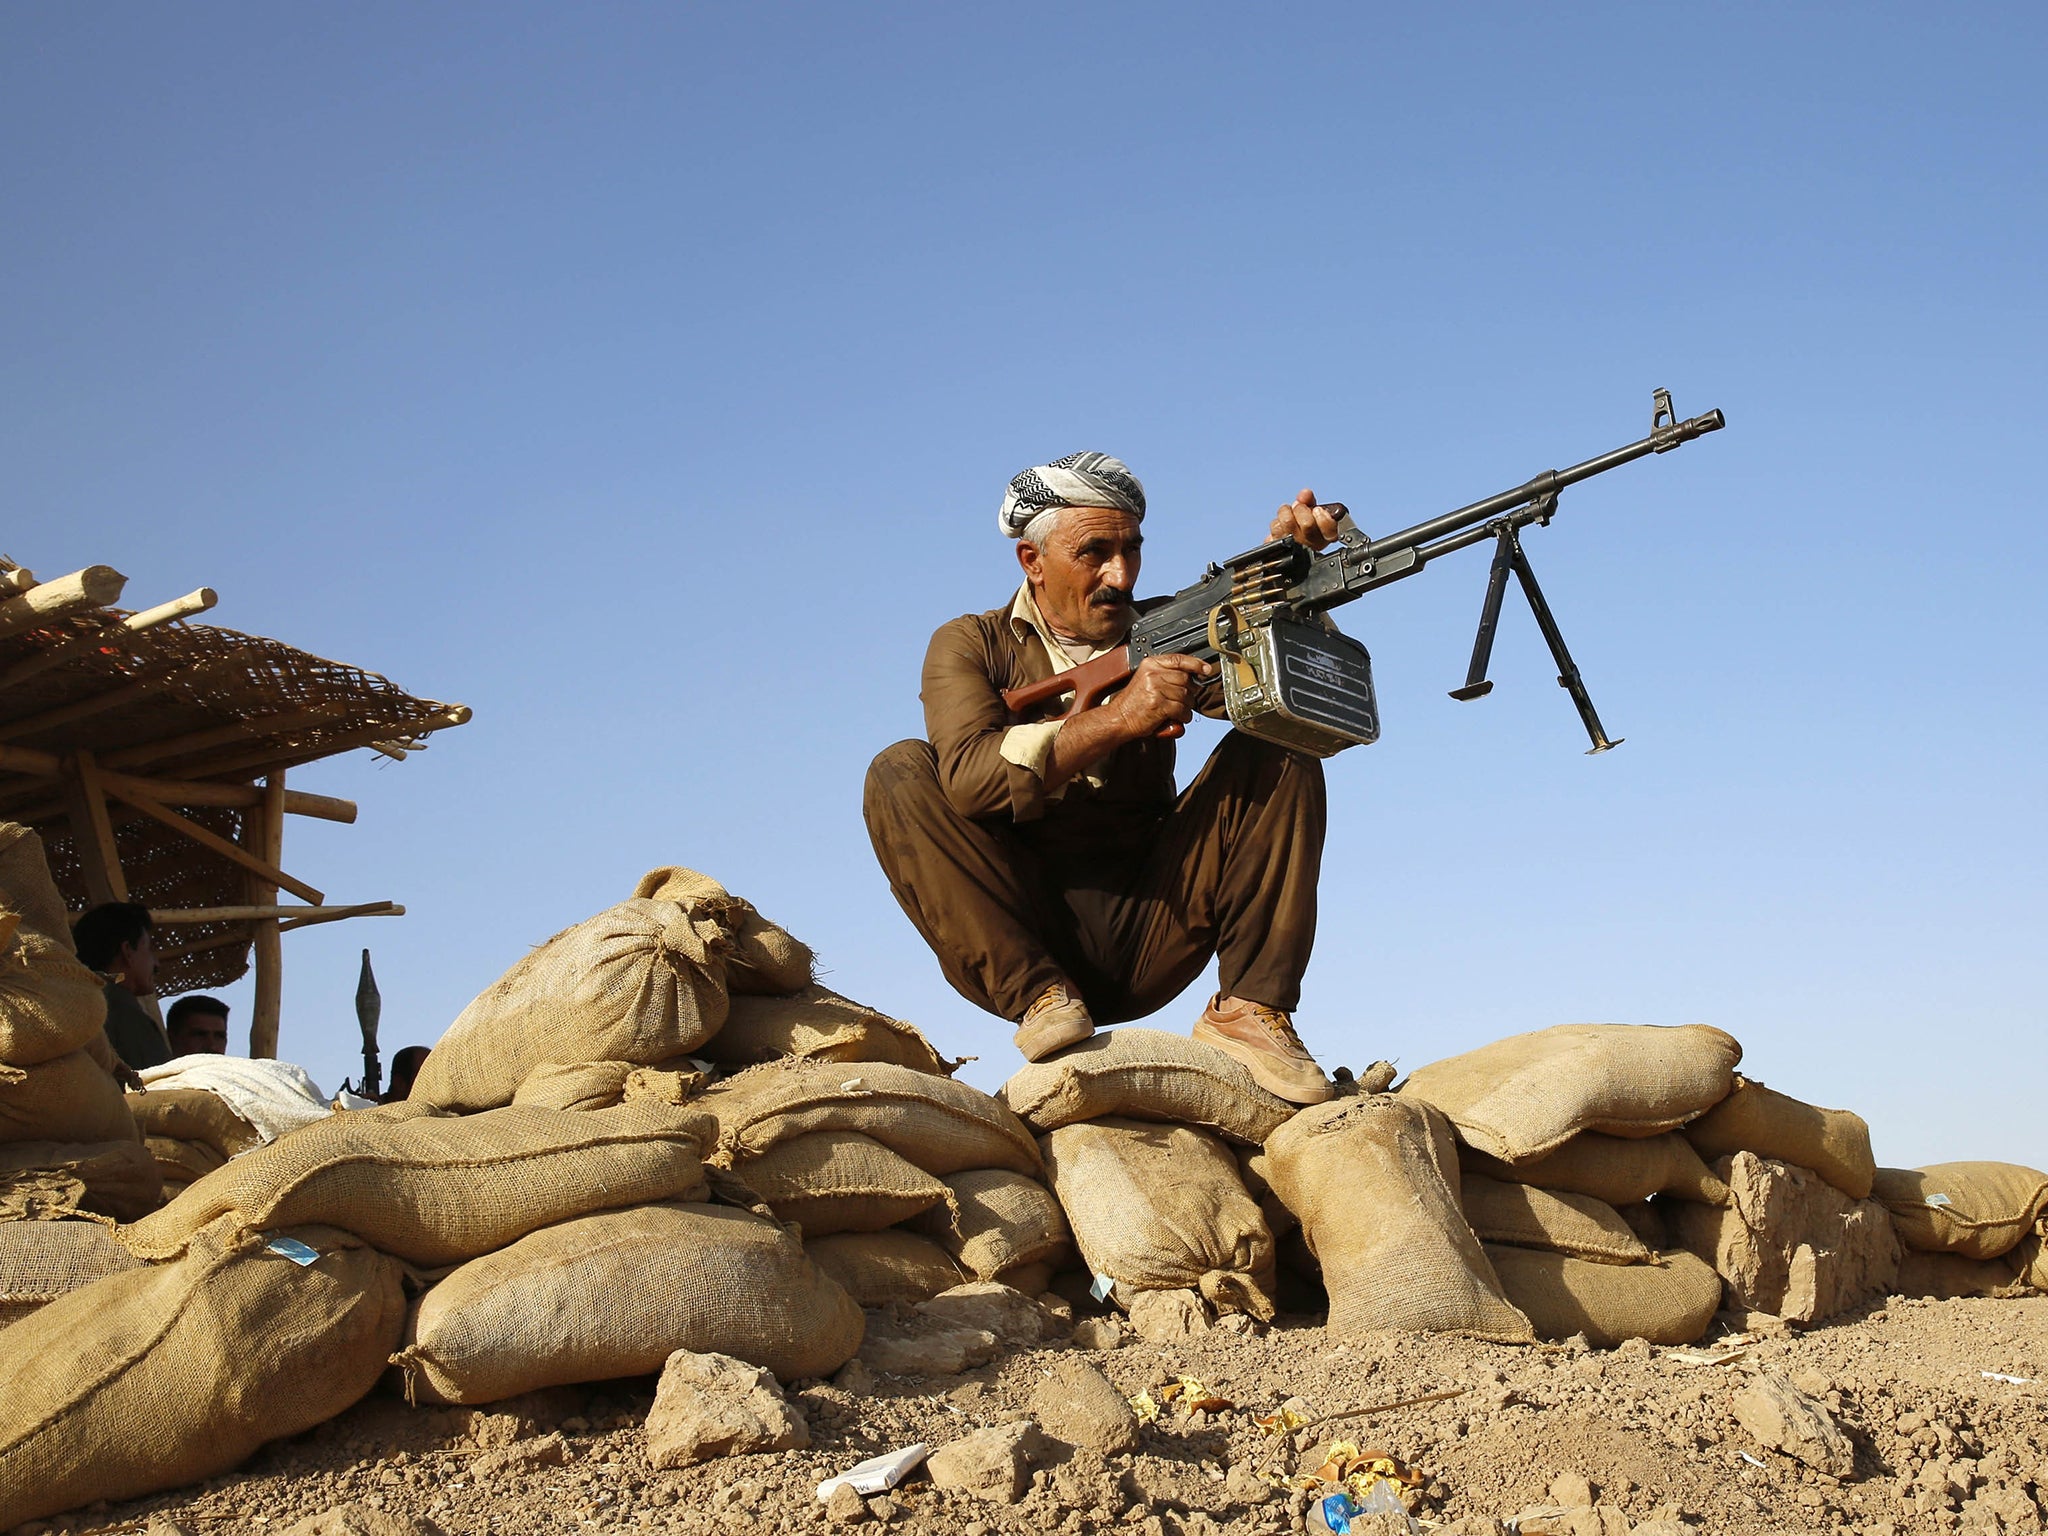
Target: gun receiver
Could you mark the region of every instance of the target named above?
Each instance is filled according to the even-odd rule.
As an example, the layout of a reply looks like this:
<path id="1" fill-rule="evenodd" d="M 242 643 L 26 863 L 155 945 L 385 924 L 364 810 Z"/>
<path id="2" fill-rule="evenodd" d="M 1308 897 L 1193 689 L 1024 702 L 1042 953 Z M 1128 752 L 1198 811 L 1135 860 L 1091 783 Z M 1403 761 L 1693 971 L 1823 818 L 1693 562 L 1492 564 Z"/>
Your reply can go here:
<path id="1" fill-rule="evenodd" d="M 1497 547 L 1466 682 L 1450 696 L 1467 701 L 1492 691 L 1485 677 L 1507 577 L 1515 575 L 1597 753 L 1620 744 L 1607 736 L 1519 541 L 1522 528 L 1549 523 L 1564 489 L 1643 457 L 1667 452 L 1726 425 L 1720 409 L 1680 421 L 1666 389 L 1654 390 L 1651 433 L 1639 440 L 1375 540 L 1361 532 L 1342 503 L 1329 504 L 1340 528 L 1337 541 L 1320 555 L 1288 537 L 1211 565 L 1200 580 L 1142 614 L 1124 646 L 1070 671 L 1002 695 L 1008 708 L 1019 715 L 1066 692 L 1074 696 L 1063 718 L 1093 707 L 1121 686 L 1146 656 L 1175 653 L 1223 664 L 1232 721 L 1241 728 L 1323 756 L 1378 737 L 1365 649 L 1337 634 L 1315 658 L 1298 654 L 1300 622 L 1419 572 L 1436 558 L 1490 539 Z M 1306 733 L 1275 728 L 1269 718 L 1288 677 L 1307 677 L 1310 691 L 1279 709 L 1284 716 L 1303 703 L 1313 718 Z M 1298 621 L 1281 632 L 1285 643 L 1273 640 L 1274 617 Z"/>

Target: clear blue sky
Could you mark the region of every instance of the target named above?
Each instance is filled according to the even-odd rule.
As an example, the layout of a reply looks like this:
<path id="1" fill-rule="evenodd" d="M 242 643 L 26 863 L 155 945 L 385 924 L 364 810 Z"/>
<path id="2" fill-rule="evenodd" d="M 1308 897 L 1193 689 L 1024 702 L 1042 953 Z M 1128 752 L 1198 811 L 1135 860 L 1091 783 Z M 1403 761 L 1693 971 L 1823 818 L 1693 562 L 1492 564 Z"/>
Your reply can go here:
<path id="1" fill-rule="evenodd" d="M 1166 591 L 1258 538 L 1274 504 L 1309 484 L 1382 533 L 1642 434 L 1652 386 L 1729 414 L 1728 432 L 1578 490 L 1529 548 L 1621 751 L 1590 760 L 1525 611 L 1504 621 L 1491 699 L 1454 704 L 1486 571 L 1478 550 L 1345 611 L 1376 657 L 1386 739 L 1335 759 L 1321 939 L 1299 1019 L 1326 1061 L 1423 1063 L 1506 1033 L 1568 1020 L 1709 1021 L 1736 1033 L 1765 1081 L 1868 1117 L 1886 1163 L 1989 1156 L 2044 1164 L 2043 686 L 2044 18 L 2039 7 L 673 6 L 7 6 L 0 20 L 0 461 L 8 553 L 47 574 L 102 560 L 127 571 L 138 607 L 210 583 L 219 621 L 371 667 L 477 717 L 402 766 L 356 756 L 299 777 L 363 803 L 358 827 L 293 822 L 289 863 L 339 900 L 400 899 L 412 915 L 289 937 L 285 1047 L 329 1086 L 352 1068 L 355 951 L 372 945 L 386 998 L 386 1047 L 428 1040 L 528 945 L 625 894 L 643 868 L 675 861 L 710 871 L 815 945 L 836 988 L 920 1022 L 987 1087 L 1009 1071 L 1008 1030 L 958 1001 L 887 894 L 860 825 L 860 781 L 874 750 L 921 730 L 916 673 L 932 627 L 1007 598 L 1015 576 L 992 512 L 1012 471 L 1084 446 L 1126 457 L 1151 490 L 1145 590 Z M 1158 1021 L 1184 1030 L 1202 999 L 1194 989 Z"/>

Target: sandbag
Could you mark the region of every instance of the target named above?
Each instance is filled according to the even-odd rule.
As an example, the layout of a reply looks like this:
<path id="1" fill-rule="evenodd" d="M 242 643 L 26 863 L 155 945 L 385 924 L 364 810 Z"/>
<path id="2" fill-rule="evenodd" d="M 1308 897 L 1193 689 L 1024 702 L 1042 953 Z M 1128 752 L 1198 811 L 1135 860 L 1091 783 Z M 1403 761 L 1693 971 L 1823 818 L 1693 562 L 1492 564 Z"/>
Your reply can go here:
<path id="1" fill-rule="evenodd" d="M 127 1139 L 96 1143 L 0 1142 L 0 1189 L 28 1174 L 54 1172 L 78 1182 L 77 1208 L 123 1221 L 137 1219 L 157 1207 L 162 1197 L 163 1177 L 154 1158 L 143 1144 Z"/>
<path id="2" fill-rule="evenodd" d="M 1218 1138 L 1190 1127 L 1112 1118 L 1058 1127 L 1041 1140 L 1047 1171 L 1088 1269 L 1115 1282 L 1119 1302 L 1135 1291 L 1197 1289 L 1217 1310 L 1242 1311 L 1264 1320 L 1275 1315 L 1273 1237 L 1243 1186 L 1235 1161 Z"/>
<path id="3" fill-rule="evenodd" d="M 1070 1251 L 1071 1233 L 1057 1197 L 1039 1181 L 1004 1169 L 985 1169 L 956 1174 L 943 1181 L 952 1198 L 933 1206 L 912 1225 L 933 1238 L 976 1280 L 1000 1280 L 1022 1267 L 1060 1259 Z"/>
<path id="4" fill-rule="evenodd" d="M 439 1265 L 468 1260 L 545 1226 L 588 1211 L 661 1199 L 701 1197 L 705 1187 L 696 1149 L 706 1128 L 683 1111 L 655 1104 L 625 1104 L 609 1110 L 584 1113 L 512 1107 L 454 1119 L 422 1114 L 400 1120 L 375 1110 L 333 1116 L 239 1157 L 121 1234 L 132 1252 L 148 1260 L 175 1256 L 197 1230 L 229 1213 L 244 1227 L 264 1228 L 316 1220 L 354 1233 L 385 1252 L 418 1265 Z"/>
<path id="5" fill-rule="evenodd" d="M 804 1239 L 804 1251 L 819 1271 L 837 1283 L 863 1308 L 922 1302 L 968 1279 L 947 1251 L 931 1239 L 898 1229 L 869 1233 L 847 1233 Z"/>
<path id="6" fill-rule="evenodd" d="M 1539 1338 L 1558 1341 L 1582 1333 L 1595 1348 L 1611 1348 L 1637 1336 L 1660 1346 L 1690 1344 L 1704 1337 L 1722 1300 L 1722 1283 L 1711 1267 L 1688 1251 L 1660 1253 L 1652 1263 L 1625 1265 L 1598 1262 L 1535 1249 L 1489 1244 L 1485 1249 L 1510 1300 L 1529 1317 Z"/>
<path id="7" fill-rule="evenodd" d="M 49 937 L 27 930 L 25 925 L 0 946 L 0 1062 L 17 1067 L 33 1066 L 79 1050 L 104 1029 L 107 1009 L 102 979 L 77 961 L 68 938 Z"/>
<path id="8" fill-rule="evenodd" d="M 1875 1170 L 1868 1125 L 1851 1111 L 1819 1108 L 1770 1089 L 1737 1073 L 1732 1094 L 1680 1132 L 1707 1163 L 1742 1150 L 1810 1169 L 1852 1200 L 1870 1196 Z"/>
<path id="9" fill-rule="evenodd" d="M 1416 1070 L 1399 1091 L 1438 1107 L 1452 1122 L 1462 1141 L 1501 1160 L 1517 1162 L 1544 1155 L 1578 1133 L 1589 1130 L 1622 1137 L 1644 1137 L 1666 1132 L 1700 1115 L 1730 1094 L 1741 1048 L 1731 1035 L 1706 1025 L 1661 1026 L 1575 1023 L 1517 1035 Z"/>
<path id="10" fill-rule="evenodd" d="M 2024 1239 L 2004 1256 L 2004 1261 L 2012 1266 L 2017 1280 L 2038 1292 L 2048 1293 L 2048 1246 L 2039 1230 Z"/>
<path id="11" fill-rule="evenodd" d="M 150 1136 L 145 1138 L 144 1146 L 166 1181 L 177 1180 L 188 1185 L 225 1164 L 227 1160 L 207 1142 L 185 1141 L 167 1137 Z"/>
<path id="12" fill-rule="evenodd" d="M 82 1143 L 141 1139 L 118 1082 L 94 1058 L 89 1049 L 80 1049 L 46 1062 L 24 1068 L 0 1065 L 0 1142 L 43 1141 Z"/>
<path id="13" fill-rule="evenodd" d="M 52 1301 L 108 1275 L 139 1267 L 139 1263 L 119 1244 L 108 1226 L 88 1220 L 24 1220 L 0 1222 L 0 1328 L 17 1321 Z"/>
<path id="14" fill-rule="evenodd" d="M 879 1231 L 915 1216 L 948 1200 L 948 1187 L 874 1139 L 853 1132 L 825 1130 L 796 1137 L 736 1164 L 732 1174 L 769 1206 L 778 1219 L 799 1224 L 806 1236 Z"/>
<path id="15" fill-rule="evenodd" d="M 1296 1109 L 1259 1086 L 1245 1067 L 1213 1046 L 1168 1032 L 1126 1026 L 1098 1034 L 1048 1060 L 1026 1065 L 998 1090 L 1003 1102 L 1036 1131 L 1045 1132 L 1074 1123 L 1113 1116 L 1209 1128 L 1244 1144 L 1261 1145 Z"/>
<path id="16" fill-rule="evenodd" d="M 1992 1162 L 1955 1162 L 1911 1170 L 1878 1168 L 1871 1193 L 1890 1213 L 1904 1246 L 1918 1251 L 1950 1251 L 1978 1260 L 1997 1258 L 2013 1249 L 2032 1230 L 2048 1204 L 2048 1174 L 2022 1165 Z"/>
<path id="17" fill-rule="evenodd" d="M 1236 1146 L 1233 1150 L 1248 1194 L 1255 1200 L 1277 1241 L 1299 1226 L 1299 1219 L 1271 1189 L 1269 1160 L 1263 1148 Z"/>
<path id="18" fill-rule="evenodd" d="M 374 1386 L 400 1336 L 404 1318 L 399 1266 L 347 1234 L 310 1226 L 280 1234 L 317 1251 L 307 1266 L 224 1224 L 196 1235 L 181 1261 L 116 1273 L 56 1299 L 0 1334 L 0 1505 L 0 1529 L 97 1500 L 121 1500 L 194 1482 L 233 1467 L 264 1442 L 299 1434 L 351 1406 Z"/>
<path id="19" fill-rule="evenodd" d="M 532 1069 L 514 1092 L 511 1102 L 514 1106 L 585 1112 L 613 1107 L 623 1100 L 625 1079 L 637 1068 L 637 1063 L 622 1061 L 588 1061 L 574 1063 L 542 1062 Z"/>
<path id="20" fill-rule="evenodd" d="M 1553 1251 L 1597 1261 L 1623 1264 L 1648 1262 L 1653 1255 L 1613 1207 L 1589 1196 L 1555 1192 L 1466 1172 L 1460 1181 L 1461 1205 L 1468 1224 L 1483 1243 L 1503 1243 Z"/>
<path id="21" fill-rule="evenodd" d="M 771 1220 L 723 1207 L 673 1203 L 641 1206 L 582 1217 L 543 1229 L 455 1270 L 419 1300 L 398 1357 L 410 1397 L 422 1402 L 485 1403 L 548 1386 L 650 1374 L 678 1349 L 731 1355 L 788 1380 L 830 1374 L 858 1350 L 866 1321 L 854 1299 L 810 1262 L 796 1239 Z"/>
<path id="22" fill-rule="evenodd" d="M 126 1102 L 142 1134 L 205 1143 L 228 1159 L 262 1144 L 262 1133 L 219 1095 L 209 1090 L 192 1088 L 155 1088 L 126 1094 Z"/>
<path id="23" fill-rule="evenodd" d="M 702 903 L 635 899 L 620 903 L 554 936 L 521 959 L 463 1010 L 420 1067 L 410 1098 L 459 1111 L 506 1106 L 526 1076 L 540 1063 L 618 1060 L 652 1065 L 687 1054 L 709 1039 L 726 1017 L 725 957 L 732 940 L 716 910 Z"/>
<path id="24" fill-rule="evenodd" d="M 935 1075 L 949 1075 L 953 1067 L 915 1027 L 811 983 L 786 996 L 734 994 L 723 1027 L 697 1053 L 706 1059 L 735 1068 L 791 1057 L 824 1062 L 876 1061 L 892 1063 Z"/>
<path id="25" fill-rule="evenodd" d="M 695 901 L 718 908 L 731 933 L 732 947 L 727 959 L 727 980 L 732 993 L 777 995 L 794 992 L 811 982 L 815 959 L 809 947 L 763 916 L 747 900 L 731 895 L 717 880 L 678 866 L 654 869 L 642 877 L 634 892 L 635 897 L 675 901 Z"/>
<path id="26" fill-rule="evenodd" d="M 1674 1133 L 1635 1140 L 1589 1132 L 1575 1136 L 1544 1157 L 1512 1166 L 1467 1148 L 1459 1152 L 1464 1169 L 1497 1179 L 1589 1196 L 1617 1208 L 1661 1194 L 1716 1205 L 1727 1202 L 1728 1188 L 1704 1163 L 1688 1142 Z"/>
<path id="27" fill-rule="evenodd" d="M 2028 1288 L 2023 1267 L 2015 1267 L 2012 1254 L 1989 1260 L 1970 1259 L 1955 1253 L 1908 1250 L 1902 1257 L 1892 1293 L 1900 1296 L 1946 1299 L 2017 1294 Z"/>
<path id="28" fill-rule="evenodd" d="M 855 1131 L 879 1141 L 927 1172 L 941 1177 L 971 1169 L 997 1167 L 1034 1175 L 1041 1171 L 1039 1151 L 1026 1127 L 1000 1102 L 965 1084 L 888 1063 L 843 1064 L 784 1061 L 750 1069 L 709 1088 L 698 1103 L 719 1122 L 718 1152 L 710 1160 L 727 1166 L 797 1136 L 828 1129 Z"/>
<path id="29" fill-rule="evenodd" d="M 45 848 L 37 834 L 19 823 L 0 822 L 0 909 L 20 915 L 20 930 L 58 942 L 71 953 L 70 915 L 49 871 Z"/>
<path id="30" fill-rule="evenodd" d="M 1448 1120 L 1425 1102 L 1385 1094 L 1337 1099 L 1300 1111 L 1267 1141 L 1272 1190 L 1300 1217 L 1303 1236 L 1320 1265 L 1329 1300 L 1328 1330 L 1346 1341 L 1383 1329 L 1456 1332 L 1501 1342 L 1528 1342 L 1533 1336 L 1529 1320 L 1509 1302 L 1459 1206 L 1457 1156 Z"/>

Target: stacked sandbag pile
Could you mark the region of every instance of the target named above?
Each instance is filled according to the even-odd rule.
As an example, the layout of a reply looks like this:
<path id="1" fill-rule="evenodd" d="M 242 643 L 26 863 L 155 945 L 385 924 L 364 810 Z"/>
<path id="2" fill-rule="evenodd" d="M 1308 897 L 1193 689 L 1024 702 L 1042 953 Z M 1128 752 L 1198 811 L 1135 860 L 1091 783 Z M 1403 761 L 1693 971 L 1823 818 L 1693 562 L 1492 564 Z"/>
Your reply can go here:
<path id="1" fill-rule="evenodd" d="M 216 1092 L 195 1088 L 159 1088 L 128 1093 L 127 1104 L 144 1136 L 144 1145 L 160 1172 L 164 1197 L 175 1198 L 194 1181 L 221 1167 L 231 1158 L 263 1144 L 264 1139 L 255 1126 Z"/>
<path id="2" fill-rule="evenodd" d="M 1886 1209 L 1905 1251 L 1899 1267 L 1898 1288 L 1902 1294 L 1921 1296 L 2008 1296 L 2048 1290 L 2048 1256 L 2044 1256 L 2044 1236 L 2048 1236 L 2048 1174 L 2026 1166 L 1995 1162 L 1955 1162 L 1914 1169 L 1875 1169 L 1872 1195 Z"/>
<path id="3" fill-rule="evenodd" d="M 1125 1027 L 1101 1033 L 1047 1061 L 1025 1066 L 1001 1088 L 1001 1100 L 1037 1134 L 1048 1173 L 1096 1292 L 1141 1319 L 1161 1296 L 1173 1298 L 1179 1313 L 1237 1312 L 1268 1320 L 1276 1309 L 1276 1247 L 1273 1229 L 1250 1188 L 1237 1153 L 1252 1154 L 1293 1114 L 1293 1107 L 1258 1086 L 1244 1067 L 1211 1046 L 1159 1030 Z"/>
<path id="4" fill-rule="evenodd" d="M 1417 1070 L 1400 1089 L 1400 1099 L 1442 1113 L 1457 1140 L 1459 1204 L 1505 1295 L 1546 1339 L 1582 1333 L 1598 1344 L 1639 1336 L 1656 1343 L 1687 1343 L 1703 1336 L 1722 1301 L 1722 1282 L 1709 1264 L 1674 1241 L 1658 1240 L 1664 1218 L 1644 1201 L 1707 1209 L 1728 1200 L 1728 1189 L 1678 1130 L 1729 1096 L 1741 1047 L 1727 1034 L 1705 1026 L 1566 1025 L 1512 1037 Z"/>

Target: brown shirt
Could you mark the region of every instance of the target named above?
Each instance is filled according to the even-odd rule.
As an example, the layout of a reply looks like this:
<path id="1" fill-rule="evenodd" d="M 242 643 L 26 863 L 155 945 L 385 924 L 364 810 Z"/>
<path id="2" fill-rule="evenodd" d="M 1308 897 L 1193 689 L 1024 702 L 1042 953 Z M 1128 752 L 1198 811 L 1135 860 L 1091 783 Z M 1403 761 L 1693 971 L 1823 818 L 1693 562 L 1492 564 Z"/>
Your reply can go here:
<path id="1" fill-rule="evenodd" d="M 1012 624 L 1014 600 L 980 614 L 963 616 L 942 626 L 932 637 L 923 669 L 921 694 L 929 739 L 937 755 L 940 783 L 949 803 L 963 815 L 1007 821 L 1046 853 L 1088 850 L 1114 857 L 1140 848 L 1175 802 L 1175 746 L 1172 740 L 1150 739 L 1121 746 L 1049 797 L 1040 772 L 1004 756 L 1003 743 L 1009 729 L 1027 721 L 1005 708 L 1000 692 L 1053 676 L 1055 668 L 1043 642 L 1026 626 Z M 1065 709 L 1062 698 L 1037 713 L 1036 719 Z"/>

